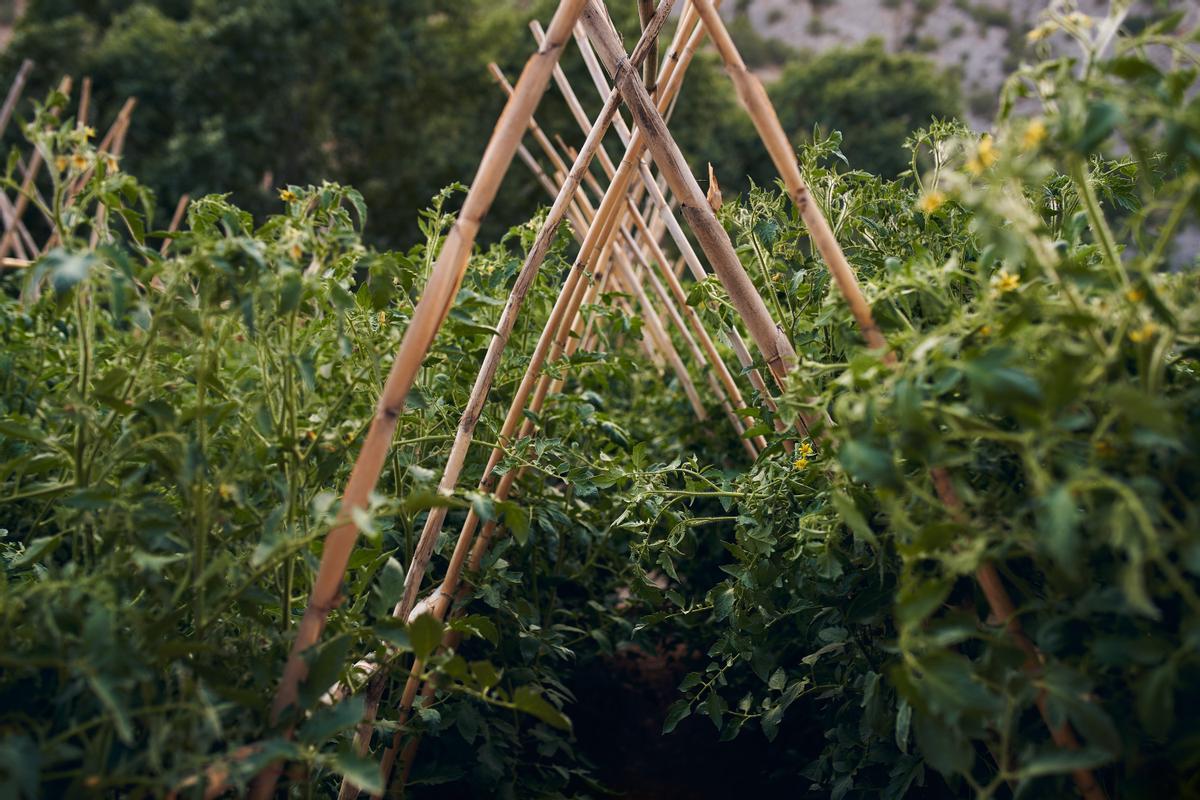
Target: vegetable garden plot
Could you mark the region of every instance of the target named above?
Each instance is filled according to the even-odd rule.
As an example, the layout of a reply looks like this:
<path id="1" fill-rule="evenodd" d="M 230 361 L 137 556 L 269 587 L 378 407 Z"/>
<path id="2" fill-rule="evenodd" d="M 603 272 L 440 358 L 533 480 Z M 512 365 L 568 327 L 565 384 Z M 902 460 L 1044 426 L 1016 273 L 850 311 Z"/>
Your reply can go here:
<path id="1" fill-rule="evenodd" d="M 1200 108 L 1189 94 L 1197 48 L 1172 17 L 1135 34 L 1122 31 L 1122 10 L 1096 21 L 1056 4 L 1044 23 L 1077 40 L 1083 55 L 1023 68 L 1006 93 L 1042 102 L 1037 116 L 1004 111 L 992 135 L 941 122 L 912 136 L 913 174 L 896 182 L 831 169 L 836 137 L 795 155 L 759 82 L 745 67 L 711 0 L 686 0 L 661 55 L 656 41 L 675 3 L 642 8 L 643 34 L 628 56 L 601 2 L 562 0 L 515 84 L 495 131 L 457 214 L 441 194 L 422 222 L 427 241 L 403 253 L 373 253 L 358 238 L 367 214 L 354 190 L 329 184 L 280 190 L 284 211 L 260 225 L 219 195 L 180 204 L 171 231 L 147 232 L 154 201 L 118 164 L 132 105 L 93 148 L 86 90 L 72 107 L 67 80 L 27 125 L 29 160 L 10 159 L 5 202 L 4 497 L 3 781 L 13 794 L 385 794 L 447 781 L 519 795 L 597 795 L 604 781 L 572 747 L 571 661 L 677 637 L 692 662 L 663 730 L 703 713 L 724 738 L 765 736 L 786 775 L 816 796 L 1110 796 L 1166 786 L 1181 796 L 1197 791 L 1196 730 L 1185 714 L 1196 668 L 1197 575 L 1194 272 L 1166 269 L 1178 228 L 1196 219 Z M 712 40 L 780 175 L 783 194 L 760 189 L 725 205 L 689 171 L 667 122 L 703 38 Z M 554 197 L 551 209 L 486 250 L 474 238 L 514 156 L 520 156 Z M 576 152 L 533 120 L 552 77 L 586 137 Z M 575 39 L 604 104 L 591 118 L 556 64 Z M 612 160 L 602 145 L 611 125 L 625 154 Z M 664 250 L 677 249 L 692 278 L 683 283 Z M 520 143 L 527 130 L 551 169 Z M 1118 137 L 1129 155 L 1104 157 Z"/>

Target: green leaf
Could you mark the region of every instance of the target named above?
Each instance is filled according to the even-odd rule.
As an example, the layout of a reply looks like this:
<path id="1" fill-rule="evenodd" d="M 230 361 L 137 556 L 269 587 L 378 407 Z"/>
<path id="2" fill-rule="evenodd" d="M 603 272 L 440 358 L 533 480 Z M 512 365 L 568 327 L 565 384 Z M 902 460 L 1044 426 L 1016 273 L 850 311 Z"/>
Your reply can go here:
<path id="1" fill-rule="evenodd" d="M 671 733 L 677 727 L 678 723 L 690 715 L 692 710 L 690 701 L 686 699 L 681 699 L 674 702 L 668 709 L 664 722 L 662 731 L 663 735 Z"/>
<path id="2" fill-rule="evenodd" d="M 1112 755 L 1100 750 L 1085 748 L 1077 750 L 1067 750 L 1055 748 L 1038 754 L 1021 764 L 1018 774 L 1019 778 L 1023 780 L 1049 775 L 1064 774 L 1077 770 L 1094 769 L 1112 760 Z"/>
<path id="3" fill-rule="evenodd" d="M 352 638 L 349 634 L 343 634 L 317 647 L 310 648 L 304 652 L 304 656 L 309 662 L 308 673 L 300 689 L 299 698 L 303 708 L 309 708 L 336 683 L 345 664 Z"/>
<path id="4" fill-rule="evenodd" d="M 333 706 L 325 706 L 318 709 L 300 729 L 297 735 L 299 741 L 310 745 L 319 746 L 341 731 L 357 725 L 363 718 L 365 697 L 359 693 Z"/>
<path id="5" fill-rule="evenodd" d="M 354 752 L 348 750 L 337 753 L 332 760 L 333 770 L 342 775 L 362 791 L 377 795 L 382 795 L 384 788 L 381 768 L 380 764 L 368 756 L 361 756 Z"/>
<path id="6" fill-rule="evenodd" d="M 969 772 L 974 761 L 974 753 L 969 741 L 958 731 L 953 729 L 944 722 L 929 714 L 918 711 L 914 714 L 914 728 L 917 743 L 921 754 L 932 767 L 945 775 Z"/>
<path id="7" fill-rule="evenodd" d="M 1151 671 L 1136 683 L 1138 717 L 1149 732 L 1161 741 L 1166 739 L 1174 723 L 1174 694 L 1178 676 L 1174 661 L 1167 661 Z"/>
<path id="8" fill-rule="evenodd" d="M 534 716 L 553 727 L 562 730 L 571 730 L 571 722 L 564 714 L 546 699 L 541 692 L 529 685 L 524 685 L 516 689 L 513 698 L 513 702 L 518 709 Z"/>
<path id="9" fill-rule="evenodd" d="M 1082 517 L 1071 491 L 1066 485 L 1060 485 L 1047 494 L 1042 501 L 1042 509 L 1038 519 L 1039 527 L 1043 533 L 1042 544 L 1061 569 L 1073 576 L 1078 574 L 1080 561 L 1078 527 Z"/>
<path id="10" fill-rule="evenodd" d="M 778 704 L 773 706 L 766 711 L 761 719 L 761 726 L 764 734 L 768 741 L 774 741 L 778 733 L 784 711 L 783 704 Z"/>
<path id="11" fill-rule="evenodd" d="M 506 501 L 503 505 L 504 524 L 518 543 L 523 546 L 528 541 L 531 523 L 529 512 L 518 505 Z"/>
<path id="12" fill-rule="evenodd" d="M 424 613 L 407 625 L 408 635 L 415 654 L 418 659 L 425 661 L 429 658 L 441 643 L 444 629 L 442 622 L 430 613 Z"/>
<path id="13" fill-rule="evenodd" d="M 866 520 L 858 509 L 853 500 L 847 495 L 839 491 L 834 491 L 831 496 L 831 502 L 844 523 L 850 528 L 857 538 L 866 542 L 872 546 L 878 546 L 877 539 Z"/>

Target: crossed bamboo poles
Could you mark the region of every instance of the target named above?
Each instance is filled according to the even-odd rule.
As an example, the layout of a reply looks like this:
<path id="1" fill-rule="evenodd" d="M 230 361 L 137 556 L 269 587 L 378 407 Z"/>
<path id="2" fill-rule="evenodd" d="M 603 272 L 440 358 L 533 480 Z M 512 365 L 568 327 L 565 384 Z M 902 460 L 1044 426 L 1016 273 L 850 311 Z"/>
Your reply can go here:
<path id="1" fill-rule="evenodd" d="M 318 641 L 329 613 L 338 603 L 338 589 L 358 533 L 350 511 L 364 506 L 380 474 L 397 421 L 418 369 L 450 307 L 461 281 L 476 234 L 552 74 L 567 34 L 580 21 L 615 85 L 557 193 L 554 205 L 519 276 L 465 411 L 439 489 L 454 491 L 492 379 L 521 303 L 548 248 L 550 237 L 569 210 L 577 225 L 587 225 L 578 254 L 546 324 L 499 437 L 502 447 L 533 434 L 533 424 L 527 418 L 513 437 L 531 391 L 531 410 L 540 409 L 554 382 L 549 375 L 536 376 L 547 359 L 571 354 L 578 343 L 579 311 L 611 277 L 614 262 L 619 282 L 634 290 L 644 313 L 653 308 L 626 253 L 646 255 L 623 219 L 628 210 L 645 246 L 658 240 L 628 193 L 631 179 L 638 174 L 653 203 L 655 222 L 671 231 L 688 266 L 699 279 L 704 273 L 697 257 L 676 238 L 670 208 L 640 158 L 648 150 L 776 382 L 783 387 L 796 355 L 740 264 L 729 240 L 670 134 L 663 117 L 677 94 L 687 63 L 705 31 L 711 36 L 747 109 L 840 292 L 846 300 L 869 347 L 885 352 L 886 344 L 829 225 L 803 182 L 796 158 L 761 83 L 748 72 L 711 0 L 693 0 L 685 6 L 672 49 L 649 90 L 638 73 L 674 0 L 664 0 L 652 18 L 639 6 L 647 26 L 632 58 L 627 56 L 599 0 L 562 0 L 539 49 L 525 67 L 500 118 L 458 220 L 452 228 L 402 342 L 344 495 L 340 523 L 328 535 L 316 581 L 272 708 L 272 722 L 294 702 L 306 669 L 301 653 Z M 446 512 L 435 507 L 428 516 L 394 614 L 406 620 L 417 610 L 443 619 L 455 599 L 465 597 L 467 588 L 460 586 L 464 563 L 477 570 L 497 527 L 492 520 L 474 537 L 479 521 L 473 509 L 467 515 L 441 586 L 418 605 L 416 599 Z M 636 127 L 598 207 L 590 212 L 585 198 L 574 197 L 621 100 L 630 108 Z M 993 567 L 985 564 L 977 577 L 990 605 L 1037 666 L 1037 652 L 1020 631 L 1011 602 Z M 496 485 L 493 471 L 505 451 L 497 447 L 489 459 L 479 488 L 505 499 L 519 471 L 508 471 Z M 952 514 L 962 511 L 946 471 L 932 472 L 937 491 Z M 259 774 L 252 795 L 270 796 L 282 768 L 276 763 Z M 402 719 L 414 700 L 423 665 L 414 664 L 401 699 Z M 1076 783 L 1088 799 L 1105 796 L 1088 770 L 1075 772 Z M 386 681 L 380 668 L 368 684 L 373 714 Z M 399 751 L 401 738 L 397 732 L 382 765 L 385 784 Z M 1078 746 L 1068 727 L 1051 728 L 1055 742 L 1064 747 Z M 731 345 L 742 365 L 752 364 L 748 349 L 738 336 L 730 336 Z M 674 350 L 661 325 L 652 333 L 659 350 Z M 369 745 L 370 721 L 360 730 L 359 749 Z M 417 741 L 414 737 L 405 748 L 406 773 Z M 651 248 L 653 261 L 670 273 L 661 252 Z M 345 780 L 342 797 L 357 795 L 357 790 Z M 687 330 L 682 317 L 671 316 L 679 331 Z M 721 387 L 727 401 L 735 396 L 728 385 Z M 757 388 L 770 401 L 764 381 Z M 595 281 L 583 280 L 590 266 Z M 664 289 L 659 300 L 671 303 Z M 645 274 L 654 275 L 648 259 Z"/>

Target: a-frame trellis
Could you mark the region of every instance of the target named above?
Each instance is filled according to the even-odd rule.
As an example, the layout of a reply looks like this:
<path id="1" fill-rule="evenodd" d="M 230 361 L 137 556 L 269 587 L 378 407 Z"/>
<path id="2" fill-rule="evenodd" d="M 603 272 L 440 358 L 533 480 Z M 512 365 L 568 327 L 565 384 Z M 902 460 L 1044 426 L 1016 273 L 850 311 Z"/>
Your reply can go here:
<path id="1" fill-rule="evenodd" d="M 705 267 L 690 245 L 671 206 L 675 202 L 778 386 L 795 366 L 795 353 L 741 265 L 729 239 L 671 135 L 666 122 L 691 59 L 706 33 L 711 38 L 820 254 L 850 308 L 868 347 L 886 353 L 886 343 L 823 213 L 808 193 L 793 149 L 760 82 L 747 69 L 717 11 L 719 0 L 685 0 L 675 35 L 657 72 L 642 73 L 675 0 L 662 0 L 652 15 L 640 0 L 644 31 L 631 56 L 626 54 L 601 0 L 562 0 L 549 25 L 510 93 L 456 223 L 449 233 L 399 349 L 343 496 L 339 524 L 328 534 L 316 579 L 272 708 L 272 724 L 295 702 L 307 668 L 302 653 L 319 641 L 329 613 L 340 602 L 340 588 L 358 533 L 351 510 L 365 508 L 381 471 L 408 392 L 461 283 L 479 226 L 514 156 L 520 155 L 555 199 L 510 293 L 461 420 L 438 488 L 447 493 L 457 488 L 469 445 L 518 314 L 560 223 L 568 217 L 581 244 L 510 406 L 498 440 L 504 447 L 535 432 L 524 412 L 540 410 L 555 381 L 541 370 L 545 362 L 573 352 L 591 331 L 580 312 L 605 287 L 621 288 L 635 297 L 648 323 L 650 352 L 671 366 L 701 417 L 706 411 L 644 283 L 648 283 L 700 367 L 709 370 L 710 388 L 740 434 L 741 391 L 685 299 L 658 241 L 668 231 L 694 277 L 705 278 Z M 423 612 L 443 619 L 468 592 L 461 582 L 464 568 L 478 568 L 498 525 L 489 520 L 476 535 L 480 519 L 469 511 L 440 586 L 418 603 L 421 584 L 446 515 L 445 507 L 430 510 L 407 572 L 404 594 L 393 613 L 402 620 Z M 587 135 L 570 166 L 532 117 L 553 76 Z M 606 102 L 596 120 L 587 119 L 557 66 L 558 58 L 574 33 Z M 985 563 L 976 577 L 993 613 L 1028 656 L 1028 669 L 1040 669 L 1039 653 L 1020 628 L 1013 605 L 994 567 Z M 355 743 L 365 753 L 387 681 L 384 668 L 364 663 L 371 677 L 367 685 L 368 712 Z M 494 449 L 478 488 L 501 500 L 507 497 L 519 471 L 494 475 L 505 450 Z M 385 786 L 401 754 L 406 775 L 418 743 L 397 733 L 381 764 Z M 931 477 L 950 514 L 963 515 L 949 472 L 939 469 Z M 274 763 L 257 776 L 251 796 L 271 797 L 283 765 Z M 613 165 L 599 145 L 610 126 L 616 126 L 625 146 L 624 157 Z M 421 664 L 414 664 L 399 702 L 402 720 L 420 690 Z M 1052 723 L 1041 697 L 1038 704 L 1059 747 L 1079 747 L 1070 727 Z M 528 128 L 555 168 L 551 177 L 520 143 Z M 736 329 L 724 331 L 743 369 L 750 371 L 754 361 Z M 1092 800 L 1105 797 L 1089 770 L 1074 773 L 1079 792 Z M 215 795 L 224 789 L 223 769 L 208 774 L 206 794 Z M 588 171 L 597 155 L 610 184 L 604 189 Z M 636 126 L 628 132 L 617 113 L 623 101 Z M 766 381 L 750 372 L 756 390 L 771 403 Z M 358 796 L 349 779 L 342 785 L 342 798 Z M 659 184 L 644 157 L 647 151 L 666 188 Z M 600 199 L 594 206 L 583 187 L 586 182 Z M 765 443 L 746 441 L 754 453 Z M 456 645 L 453 631 L 442 644 Z M 605 86 L 605 70 L 615 86 Z"/>

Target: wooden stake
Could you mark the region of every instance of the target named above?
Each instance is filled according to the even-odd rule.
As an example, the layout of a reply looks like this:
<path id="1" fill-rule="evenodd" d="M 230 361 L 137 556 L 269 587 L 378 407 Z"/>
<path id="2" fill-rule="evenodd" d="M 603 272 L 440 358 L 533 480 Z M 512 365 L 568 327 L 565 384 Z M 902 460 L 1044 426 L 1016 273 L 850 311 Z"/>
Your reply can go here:
<path id="1" fill-rule="evenodd" d="M 589 135 L 541 228 L 505 306 L 459 425 L 439 487 L 442 493 L 454 492 L 465 461 L 466 453 L 521 305 L 538 272 L 560 223 L 616 111 L 619 101 L 615 93 Z M 429 512 L 406 575 L 404 594 L 393 611 L 395 616 L 405 619 L 412 613 L 420 586 L 448 509 L 436 508 Z M 364 753 L 370 739 L 370 731 L 386 681 L 382 672 L 373 677 L 368 686 L 367 712 L 355 745 Z M 582 273 L 580 258 L 586 263 L 588 246 L 586 241 L 550 316 L 552 321 L 563 298 L 574 292 Z M 663 0 L 655 25 L 647 29 L 645 42 L 651 41 L 665 23 L 674 0 Z M 515 430 L 520 414 L 514 415 L 510 411 L 511 420 L 507 418 L 498 441 L 505 443 Z M 540 364 L 535 356 L 521 385 L 527 395 Z M 357 796 L 358 788 L 344 779 L 339 797 L 346 798 Z M 494 449 L 485 472 L 485 479 L 502 459 L 503 452 Z M 546 349 L 540 339 L 539 346 L 544 357 Z M 531 108 L 525 124 L 533 119 Z M 390 772 L 385 770 L 385 782 Z"/>
<path id="2" fill-rule="evenodd" d="M 0 258 L 6 257 L 11 249 L 16 235 L 16 224 L 20 222 L 29 203 L 36 179 L 42 163 L 42 155 L 40 149 L 34 148 L 29 163 L 20 192 L 14 205 L 13 214 L 14 224 L 6 230 L 0 242 Z M 60 83 L 58 89 L 62 94 L 69 94 L 72 84 L 71 77 L 64 77 Z M 59 110 L 55 109 L 52 113 L 56 118 Z"/>
<path id="3" fill-rule="evenodd" d="M 271 709 L 271 723 L 277 723 L 283 711 L 296 702 L 300 683 L 308 672 L 302 653 L 319 640 L 329 614 L 339 601 L 340 586 L 359 532 L 350 511 L 366 508 L 387 456 L 396 425 L 417 372 L 456 296 L 480 225 L 488 211 L 519 144 L 529 118 L 544 92 L 552 69 L 562 51 L 562 45 L 581 12 L 584 0 L 561 0 L 549 27 L 549 46 L 539 49 L 528 61 L 488 143 L 462 209 L 446 240 L 403 338 L 344 493 L 337 526 L 327 535 L 318 572 Z M 272 795 L 282 767 L 276 763 L 265 769 L 256 780 L 251 796 L 265 800 Z M 290 725 L 284 735 L 291 735 Z"/>
<path id="4" fill-rule="evenodd" d="M 34 62 L 29 59 L 24 59 L 0 109 L 0 137 L 4 134 L 26 85 L 29 76 L 34 66 Z"/>
<path id="5" fill-rule="evenodd" d="M 885 351 L 887 346 L 851 269 L 823 214 L 812 199 L 800 172 L 797 158 L 761 81 L 749 71 L 711 0 L 694 0 L 698 11 L 735 85 L 739 98 L 751 117 L 762 139 L 832 276 L 850 307 L 868 347 Z M 1040 673 L 1043 658 L 1037 648 L 1025 635 L 1015 614 L 1015 607 L 994 565 L 985 562 L 976 572 L 976 579 L 992 610 L 1027 656 L 1026 670 Z M 1056 745 L 1063 749 L 1076 750 L 1081 747 L 1069 724 L 1055 725 L 1048 714 L 1045 695 L 1043 690 L 1037 697 L 1037 705 Z M 945 469 L 938 467 L 930 471 L 938 496 L 953 516 L 963 516 L 962 504 Z M 1105 800 L 1106 794 L 1089 769 L 1079 769 L 1071 772 L 1077 788 L 1087 800 Z M 891 352 L 885 352 L 885 363 L 894 364 L 896 359 Z"/>
<path id="6" fill-rule="evenodd" d="M 615 30 L 596 0 L 590 0 L 581 18 L 604 64 L 631 110 L 653 156 L 672 190 L 680 200 L 681 212 L 688 221 L 734 306 L 742 317 L 776 380 L 781 386 L 795 359 L 794 350 L 777 326 L 765 304 L 742 267 L 727 234 L 717 220 L 695 178 L 688 168 L 662 117 L 633 73 Z"/>

